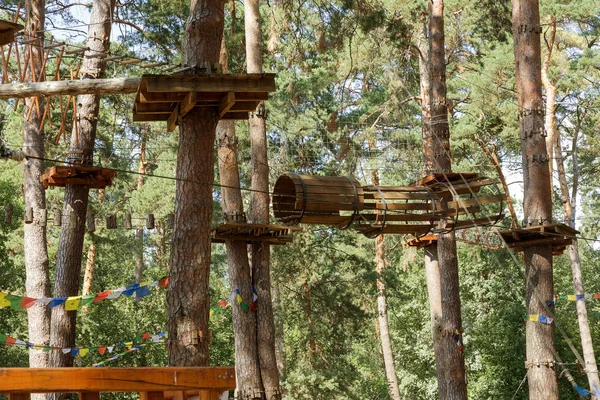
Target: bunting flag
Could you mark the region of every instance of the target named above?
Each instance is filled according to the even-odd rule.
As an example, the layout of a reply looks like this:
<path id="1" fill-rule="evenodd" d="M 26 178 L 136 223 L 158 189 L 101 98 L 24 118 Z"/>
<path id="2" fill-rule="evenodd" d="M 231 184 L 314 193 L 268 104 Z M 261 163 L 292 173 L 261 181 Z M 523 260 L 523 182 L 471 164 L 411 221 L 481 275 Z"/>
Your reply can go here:
<path id="1" fill-rule="evenodd" d="M 115 355 L 99 363 L 95 363 L 91 365 L 94 367 L 104 367 L 105 363 L 108 362 L 115 360 L 123 356 L 131 353 L 140 349 L 145 346 L 147 345 L 145 344 L 138 344 L 140 345 L 133 346 L 129 348 L 125 351 Z"/>
<path id="2" fill-rule="evenodd" d="M 528 316 L 528 320 L 532 322 L 539 322 L 544 324 L 551 325 L 553 321 L 553 318 L 541 315 L 533 314 L 532 314 Z"/>
<path id="3" fill-rule="evenodd" d="M 575 385 L 574 386 L 574 390 L 578 392 L 581 395 L 585 397 L 589 396 L 591 393 L 587 390 L 579 386 Z"/>
<path id="4" fill-rule="evenodd" d="M 12 309 L 27 309 L 36 304 L 46 305 L 51 308 L 64 305 L 66 311 L 74 311 L 83 306 L 87 306 L 108 299 L 116 299 L 123 295 L 130 297 L 134 295 L 138 300 L 151 294 L 150 287 L 167 287 L 168 283 L 168 276 L 166 276 L 156 281 L 149 281 L 138 284 L 138 283 L 116 289 L 103 291 L 98 293 L 90 294 L 82 296 L 75 296 L 51 298 L 46 297 L 36 298 L 27 297 L 14 295 L 9 293 L 0 291 L 0 308 L 10 307 Z"/>
<path id="5" fill-rule="evenodd" d="M 116 344 L 109 346 L 80 347 L 74 348 L 65 348 L 40 344 L 36 344 L 18 339 L 8 335 L 0 334 L 0 344 L 6 344 L 12 347 L 15 346 L 26 347 L 31 350 L 40 350 L 45 352 L 54 351 L 60 351 L 64 354 L 69 354 L 74 357 L 78 355 L 84 358 L 90 351 L 94 352 L 97 351 L 100 355 L 104 355 L 107 352 L 112 353 L 114 349 L 124 346 L 129 349 L 150 339 L 155 343 L 165 340 L 168 336 L 167 332 L 161 332 L 151 335 L 147 332 L 137 336 L 133 341 L 127 342 L 122 341 Z"/>
<path id="6" fill-rule="evenodd" d="M 257 303 L 258 297 L 255 290 L 253 286 L 252 287 L 253 299 L 251 304 L 250 302 L 250 304 L 243 300 L 243 299 L 238 288 L 236 288 L 234 293 L 232 294 L 231 299 L 232 302 L 235 301 L 239 304 L 242 309 L 242 310 L 246 311 L 250 309 L 256 311 L 257 307 Z M 218 304 L 226 300 L 223 300 L 216 304 Z"/>
<path id="7" fill-rule="evenodd" d="M 586 300 L 593 299 L 600 300 L 600 293 L 588 293 L 586 294 L 580 294 L 574 295 L 576 294 L 563 295 L 557 296 L 557 299 L 569 301 L 573 301 Z"/>

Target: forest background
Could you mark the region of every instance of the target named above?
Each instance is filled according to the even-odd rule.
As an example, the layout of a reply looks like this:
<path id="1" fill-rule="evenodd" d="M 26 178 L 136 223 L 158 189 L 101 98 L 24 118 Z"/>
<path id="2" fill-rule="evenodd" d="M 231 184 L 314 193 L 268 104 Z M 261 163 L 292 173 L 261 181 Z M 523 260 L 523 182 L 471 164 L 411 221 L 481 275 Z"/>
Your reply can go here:
<path id="1" fill-rule="evenodd" d="M 340 1 L 328 2 L 283 0 L 262 4 L 265 72 L 277 72 L 277 90 L 266 103 L 271 185 L 282 172 L 353 176 L 368 184 L 376 170 L 383 185 L 406 185 L 422 177 L 418 48 L 426 12 L 426 1 Z M 390 331 L 400 392 L 407 398 L 434 399 L 437 387 L 422 256 L 400 236 L 386 236 L 386 268 L 380 275 L 375 271 L 375 242 L 350 231 L 305 227 L 291 245 L 273 247 L 272 278 L 277 335 L 277 354 L 286 399 L 388 399 L 377 320 L 377 278 L 385 282 Z M 521 175 L 510 1 L 446 1 L 446 47 L 453 169 L 496 176 L 495 168 L 475 137 L 494 147 L 518 201 Z M 586 293 L 600 293 L 598 278 L 598 133 L 600 77 L 600 6 L 592 0 L 541 2 L 543 58 L 548 51 L 550 26 L 555 22 L 557 31 L 547 73 L 556 90 L 555 109 L 568 176 L 575 198 L 577 228 L 581 233 L 580 247 Z M 511 252 L 467 244 L 458 233 L 465 357 L 470 398 L 527 398 L 526 389 L 517 390 L 525 375 L 524 266 Z M 168 274 L 170 232 L 166 218 L 174 209 L 175 180 L 121 173 L 106 191 L 91 191 L 90 208 L 97 218 L 98 230 L 87 234 L 82 266 L 90 267 L 89 249 L 95 247 L 91 293 L 136 283 L 136 266 L 143 265 L 143 281 L 155 281 Z M 95 165 L 174 177 L 177 137 L 167 133 L 164 124 L 141 124 L 130 121 L 133 96 L 103 96 L 96 145 Z M 189 7 L 186 1 L 152 1 L 118 3 L 118 24 L 111 51 L 175 64 L 181 61 L 181 38 Z M 96 347 L 132 341 L 140 334 L 166 331 L 164 289 L 157 288 L 141 301 L 126 297 L 91 305 L 77 314 L 77 347 Z M 0 221 L 0 290 L 24 296 L 22 165 L 4 160 L 0 172 L 0 204 L 16 207 L 12 221 Z M 579 347 L 575 302 L 557 301 L 555 323 L 566 335 L 557 335 L 557 351 L 580 386 L 585 386 L 585 376 L 580 376 L 568 341 Z M 234 365 L 231 308 L 218 307 L 212 319 L 211 365 Z M 225 32 L 231 72 L 245 72 L 243 5 L 234 1 L 227 6 Z M 83 43 L 75 30 L 88 30 L 66 2 L 47 2 L 47 35 L 66 35 L 73 44 Z M 0 132 L 11 148 L 22 147 L 22 105 L 0 100 Z M 224 245 L 212 245 L 211 304 L 230 298 Z M 149 345 L 105 364 L 112 366 L 166 365 L 166 353 L 162 344 Z M 27 340 L 27 319 L 24 309 L 0 309 L 0 333 Z M 103 218 L 112 213 L 133 213 L 134 227 L 144 227 L 146 213 L 157 217 L 156 229 L 126 229 L 106 230 Z M 46 157 L 64 159 L 68 144 L 58 131 L 59 112 L 54 109 L 54 127 L 47 127 Z M 237 128 L 242 187 L 249 187 L 250 149 L 246 123 L 239 122 Z M 555 291 L 559 296 L 573 293 L 569 260 L 565 255 L 555 258 Z M 28 366 L 27 348 L 0 344 L 0 366 Z M 600 340 L 600 304 L 595 300 L 587 302 L 592 338 Z M 138 76 L 151 71 L 115 63 L 108 68 L 107 77 Z M 51 269 L 55 259 L 59 228 L 48 225 L 48 239 Z M 110 355 L 91 352 L 76 358 L 76 364 L 86 366 L 106 360 Z M 62 208 L 62 189 L 47 191 L 47 209 Z M 555 180 L 555 221 L 563 221 L 560 190 Z M 577 398 L 570 383 L 560 379 L 561 399 Z M 215 224 L 220 221 L 220 190 L 214 187 Z M 64 59 L 64 75 L 78 62 L 75 55 Z M 7 1 L 0 10 L 9 17 L 17 2 Z M 499 225 L 510 227 L 509 218 Z"/>

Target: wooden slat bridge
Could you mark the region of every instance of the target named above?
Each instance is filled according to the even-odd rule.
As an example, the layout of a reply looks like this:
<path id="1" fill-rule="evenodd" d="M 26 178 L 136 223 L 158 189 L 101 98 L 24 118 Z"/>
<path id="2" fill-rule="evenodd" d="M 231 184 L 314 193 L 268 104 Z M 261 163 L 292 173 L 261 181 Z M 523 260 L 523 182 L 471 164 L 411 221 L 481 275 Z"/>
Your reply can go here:
<path id="1" fill-rule="evenodd" d="M 223 243 L 227 240 L 244 241 L 247 243 L 258 242 L 267 243 L 273 245 L 284 245 L 293 241 L 292 233 L 303 229 L 295 227 L 275 225 L 257 224 L 234 222 L 227 222 L 212 229 L 212 243 Z"/>
<path id="2" fill-rule="evenodd" d="M 41 175 L 40 179 L 45 188 L 52 187 L 64 187 L 68 184 L 75 185 L 84 185 L 90 188 L 102 189 L 112 184 L 112 180 L 116 175 L 116 171 L 110 169 L 106 169 L 98 167 L 86 166 L 54 166 L 47 172 Z"/>
<path id="3" fill-rule="evenodd" d="M 507 247 L 521 253 L 525 248 L 538 245 L 543 245 L 552 244 L 552 255 L 559 255 L 563 253 L 567 245 L 572 244 L 572 240 L 579 232 L 565 224 L 560 223 L 529 227 L 498 232 L 502 237 L 505 242 Z"/>
<path id="4" fill-rule="evenodd" d="M 166 121 L 168 132 L 173 131 L 181 118 L 195 107 L 212 107 L 217 109 L 220 119 L 248 119 L 248 112 L 254 112 L 261 101 L 267 100 L 269 92 L 275 92 L 275 74 L 205 74 L 203 75 L 145 75 L 141 77 L 139 88 L 135 100 L 133 111 L 133 120 L 141 122 L 156 121 Z"/>
<path id="5" fill-rule="evenodd" d="M 137 392 L 142 400 L 162 400 L 166 398 L 177 400 L 186 400 L 190 395 L 197 394 L 197 400 L 219 400 L 222 393 L 236 388 L 234 367 L 137 367 L 130 368 L 0 368 L 0 393 L 7 394 L 10 400 L 22 400 L 29 399 L 31 393 L 79 393 L 79 400 L 99 400 L 101 392 Z"/>

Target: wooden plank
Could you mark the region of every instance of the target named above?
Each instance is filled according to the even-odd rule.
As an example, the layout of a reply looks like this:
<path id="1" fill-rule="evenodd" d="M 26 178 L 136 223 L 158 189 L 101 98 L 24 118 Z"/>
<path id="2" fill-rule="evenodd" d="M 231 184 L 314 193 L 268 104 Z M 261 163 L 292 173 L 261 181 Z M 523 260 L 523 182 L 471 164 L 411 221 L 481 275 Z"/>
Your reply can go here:
<path id="1" fill-rule="evenodd" d="M 219 111 L 219 118 L 221 118 L 232 108 L 236 101 L 236 97 L 234 92 L 229 92 L 220 100 Z"/>
<path id="2" fill-rule="evenodd" d="M 183 117 L 196 105 L 197 101 L 197 93 L 195 92 L 189 92 L 183 99 L 180 104 L 180 108 L 179 113 L 180 113 L 180 117 Z"/>
<path id="3" fill-rule="evenodd" d="M 78 394 L 79 400 L 100 400 L 100 393 L 98 392 L 79 392 Z"/>
<path id="4" fill-rule="evenodd" d="M 187 92 L 191 91 L 204 92 L 235 92 L 239 91 L 248 92 L 273 92 L 276 90 L 275 83 L 275 74 L 247 74 L 239 75 L 213 75 L 191 76 L 143 76 L 142 79 L 146 80 L 147 84 L 148 92 Z"/>
<path id="5" fill-rule="evenodd" d="M 174 108 L 171 104 L 167 103 L 136 103 L 135 106 L 134 113 L 139 114 L 171 114 Z"/>
<path id="6" fill-rule="evenodd" d="M 167 123 L 167 131 L 170 132 L 174 131 L 179 119 L 179 106 L 177 106 L 168 118 Z"/>
<path id="7" fill-rule="evenodd" d="M 30 400 L 30 393 L 8 393 L 8 400 Z"/>
<path id="8" fill-rule="evenodd" d="M 164 391 L 149 391 L 147 392 L 141 392 L 139 393 L 140 397 L 140 400 L 164 400 Z"/>
<path id="9" fill-rule="evenodd" d="M 400 199 L 415 200 L 430 200 L 437 197 L 435 194 L 431 195 L 427 193 L 418 193 L 413 191 L 408 193 L 406 192 L 402 193 L 394 192 L 383 192 L 383 197 L 381 193 L 375 192 L 365 193 L 365 198 L 370 200 L 375 199 L 380 199 L 384 198 L 387 200 L 396 200 Z"/>
<path id="10" fill-rule="evenodd" d="M 229 112 L 225 114 L 224 115 L 221 119 L 226 120 L 246 120 L 250 117 L 249 116 L 248 112 Z"/>
<path id="11" fill-rule="evenodd" d="M 140 82 L 140 78 L 113 78 L 109 79 L 91 79 L 60 81 L 28 82 L 4 84 L 0 85 L 0 99 L 13 98 L 24 98 L 36 96 L 51 96 L 89 94 L 123 94 L 136 93 Z"/>
<path id="12" fill-rule="evenodd" d="M 138 94 L 140 103 L 165 103 L 180 102 L 184 98 L 187 93 L 186 92 L 182 93 L 158 92 L 154 92 L 152 93 L 145 90 L 140 89 Z M 214 100 L 217 101 L 217 99 Z"/>
<path id="13" fill-rule="evenodd" d="M 138 114 L 134 112 L 133 115 L 132 120 L 135 122 L 150 122 L 167 121 L 170 115 L 164 114 Z"/>
<path id="14" fill-rule="evenodd" d="M 0 368 L 0 392 L 15 393 L 85 392 L 145 392 L 175 390 L 212 389 L 227 390 L 236 388 L 234 367 L 137 367 L 135 368 Z"/>

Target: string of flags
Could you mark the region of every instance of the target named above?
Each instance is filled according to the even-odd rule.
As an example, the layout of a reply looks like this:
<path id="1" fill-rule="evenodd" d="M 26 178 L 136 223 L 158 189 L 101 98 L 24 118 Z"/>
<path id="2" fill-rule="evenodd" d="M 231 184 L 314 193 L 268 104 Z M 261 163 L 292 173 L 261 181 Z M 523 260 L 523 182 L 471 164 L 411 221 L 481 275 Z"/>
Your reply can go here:
<path id="1" fill-rule="evenodd" d="M 544 324 L 551 325 L 553 321 L 553 318 L 541 315 L 535 314 L 531 314 L 529 315 L 528 316 L 528 321 L 534 322 L 538 322 Z"/>
<path id="2" fill-rule="evenodd" d="M 557 296 L 557 300 L 577 301 L 581 300 L 598 299 L 600 300 L 600 293 L 590 293 L 586 294 L 568 295 L 563 295 Z"/>
<path id="3" fill-rule="evenodd" d="M 132 284 L 126 287 L 79 296 L 58 297 L 52 298 L 47 297 L 35 298 L 16 295 L 4 292 L 0 292 L 0 308 L 10 307 L 12 309 L 27 309 L 37 304 L 45 305 L 51 308 L 64 304 L 65 310 L 69 311 L 73 311 L 83 306 L 87 306 L 109 299 L 116 299 L 123 295 L 130 297 L 135 294 L 136 298 L 140 299 L 151 294 L 150 287 L 166 287 L 168 284 L 168 277 L 164 277 L 159 280 Z"/>
<path id="4" fill-rule="evenodd" d="M 105 363 L 108 362 L 115 360 L 123 356 L 131 353 L 135 351 L 137 351 L 143 347 L 147 345 L 145 344 L 140 344 L 129 348 L 125 351 L 115 355 L 99 363 L 95 363 L 91 365 L 94 367 L 104 367 Z"/>
<path id="5" fill-rule="evenodd" d="M 5 344 L 12 347 L 16 346 L 21 347 L 26 347 L 30 350 L 36 350 L 45 352 L 54 351 L 60 351 L 64 354 L 69 354 L 74 357 L 78 355 L 84 357 L 91 352 L 97 352 L 103 356 L 106 352 L 111 353 L 116 349 L 122 347 L 126 347 L 128 350 L 136 346 L 149 340 L 155 343 L 165 340 L 168 336 L 167 332 L 160 332 L 152 335 L 147 332 L 142 334 L 137 335 L 136 338 L 129 342 L 121 341 L 112 345 L 97 346 L 89 347 L 80 347 L 66 348 L 41 344 L 36 344 L 26 341 L 4 334 L 0 334 L 0 344 Z"/>
<path id="6" fill-rule="evenodd" d="M 251 309 L 256 312 L 257 308 L 257 304 L 258 296 L 255 290 L 254 286 L 252 286 L 252 303 L 245 302 L 242 297 L 238 288 L 236 288 L 231 297 L 231 302 L 237 302 L 244 311 Z"/>

